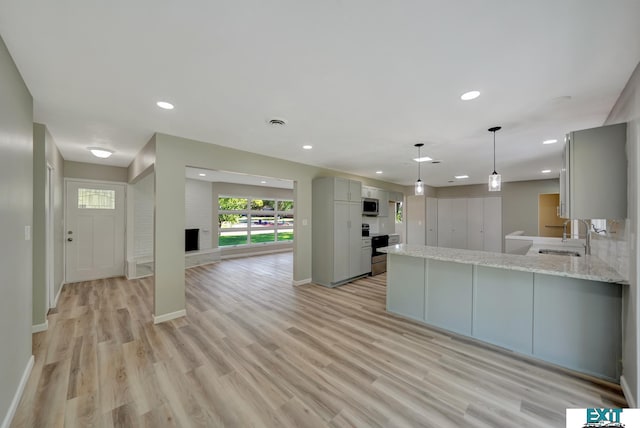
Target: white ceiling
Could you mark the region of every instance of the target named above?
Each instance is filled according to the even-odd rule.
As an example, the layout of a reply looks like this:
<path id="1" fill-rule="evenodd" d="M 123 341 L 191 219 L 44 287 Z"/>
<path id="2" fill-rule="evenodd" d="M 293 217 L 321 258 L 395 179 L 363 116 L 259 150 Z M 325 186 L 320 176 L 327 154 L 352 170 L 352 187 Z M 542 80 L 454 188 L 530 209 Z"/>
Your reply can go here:
<path id="1" fill-rule="evenodd" d="M 203 169 L 191 167 L 187 167 L 185 174 L 186 178 L 203 181 L 229 183 L 233 183 L 249 185 L 265 187 L 270 187 L 286 189 L 293 189 L 293 181 L 289 180 L 270 177 L 264 177 L 224 171 Z"/>
<path id="2" fill-rule="evenodd" d="M 425 142 L 423 153 L 443 162 L 437 165 L 424 164 L 422 179 L 429 185 L 444 186 L 458 173 L 471 175 L 464 183 L 483 183 L 492 169 L 492 139 L 487 127 L 504 126 L 497 136 L 497 169 L 506 181 L 545 178 L 539 171 L 549 167 L 557 177 L 562 143 L 543 147 L 542 140 L 562 137 L 567 131 L 601 125 L 640 59 L 640 0 L 561 0 L 514 1 L 510 0 L 460 1 L 444 0 L 352 1 L 246 0 L 241 2 L 145 0 L 100 2 L 81 0 L 46 1 L 0 0 L 0 32 L 33 96 L 35 121 L 46 124 L 66 159 L 125 166 L 156 131 L 403 184 L 411 184 L 417 177 L 414 143 Z M 99 145 L 116 151 L 112 158 L 98 162 L 85 148 Z M 463 103 L 458 96 L 471 89 L 482 91 L 479 99 Z M 271 117 L 285 118 L 289 124 L 278 129 L 265 124 Z M 154 105 L 159 99 L 175 103 L 175 111 L 163 111 Z M 313 151 L 301 150 L 302 144 L 313 144 Z"/>

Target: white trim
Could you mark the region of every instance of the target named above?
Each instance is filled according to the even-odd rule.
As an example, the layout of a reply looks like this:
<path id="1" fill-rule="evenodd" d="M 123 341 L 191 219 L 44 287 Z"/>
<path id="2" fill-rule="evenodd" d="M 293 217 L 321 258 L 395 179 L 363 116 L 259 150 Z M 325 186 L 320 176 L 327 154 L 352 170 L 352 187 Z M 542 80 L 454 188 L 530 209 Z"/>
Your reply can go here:
<path id="1" fill-rule="evenodd" d="M 57 307 L 58 301 L 59 300 L 63 287 L 67 284 L 64 282 L 65 281 L 61 282 L 60 287 L 56 295 L 54 302 L 54 308 Z"/>
<path id="2" fill-rule="evenodd" d="M 276 249 L 261 251 L 250 252 L 244 253 L 242 252 L 230 254 L 221 254 L 221 260 L 236 258 L 249 257 L 253 256 L 271 254 L 288 252 L 292 252 L 294 248 L 287 248 L 283 249 Z"/>
<path id="3" fill-rule="evenodd" d="M 128 185 L 129 183 L 125 181 L 124 182 L 120 181 L 97 180 L 93 179 L 76 178 L 72 177 L 64 177 L 64 182 L 70 181 L 81 182 L 97 183 L 112 184 L 119 184 Z"/>
<path id="4" fill-rule="evenodd" d="M 25 388 L 34 364 L 34 357 L 35 356 L 31 355 L 28 361 L 15 394 L 11 403 L 4 418 L 1 428 L 8 428 L 10 426 Z"/>
<path id="5" fill-rule="evenodd" d="M 312 282 L 312 279 L 310 278 L 306 278 L 306 279 L 295 281 L 297 280 L 293 280 L 292 283 L 293 286 L 298 286 L 310 283 Z"/>
<path id="6" fill-rule="evenodd" d="M 153 316 L 154 324 L 157 324 L 168 321 L 178 318 L 186 316 L 186 311 L 185 309 L 157 316 L 155 315 Z"/>
<path id="7" fill-rule="evenodd" d="M 636 402 L 631 390 L 623 374 L 620 378 L 620 383 L 621 387 L 629 408 L 636 408 Z"/>
<path id="8" fill-rule="evenodd" d="M 48 330 L 48 318 L 44 323 L 40 324 L 32 325 L 32 330 L 31 328 L 32 334 L 42 332 Z"/>

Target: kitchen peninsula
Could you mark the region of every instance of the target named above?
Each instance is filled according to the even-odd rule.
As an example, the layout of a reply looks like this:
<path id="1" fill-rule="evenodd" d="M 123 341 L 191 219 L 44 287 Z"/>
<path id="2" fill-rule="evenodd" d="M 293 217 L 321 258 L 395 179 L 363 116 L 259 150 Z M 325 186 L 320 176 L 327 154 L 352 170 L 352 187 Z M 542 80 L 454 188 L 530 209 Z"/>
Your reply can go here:
<path id="1" fill-rule="evenodd" d="M 381 250 L 388 253 L 387 310 L 406 317 L 565 367 L 618 382 L 620 377 L 622 288 L 625 281 L 618 273 L 596 257 L 577 257 L 546 255 L 529 256 L 413 245 L 394 245 Z"/>

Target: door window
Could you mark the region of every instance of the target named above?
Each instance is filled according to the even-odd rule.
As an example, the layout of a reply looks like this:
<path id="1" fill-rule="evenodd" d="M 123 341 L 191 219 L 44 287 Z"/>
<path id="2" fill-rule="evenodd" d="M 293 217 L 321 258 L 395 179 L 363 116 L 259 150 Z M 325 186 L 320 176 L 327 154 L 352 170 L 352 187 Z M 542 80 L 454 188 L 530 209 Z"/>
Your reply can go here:
<path id="1" fill-rule="evenodd" d="M 115 210 L 115 191 L 113 190 L 98 189 L 78 188 L 78 209 L 104 209 Z"/>

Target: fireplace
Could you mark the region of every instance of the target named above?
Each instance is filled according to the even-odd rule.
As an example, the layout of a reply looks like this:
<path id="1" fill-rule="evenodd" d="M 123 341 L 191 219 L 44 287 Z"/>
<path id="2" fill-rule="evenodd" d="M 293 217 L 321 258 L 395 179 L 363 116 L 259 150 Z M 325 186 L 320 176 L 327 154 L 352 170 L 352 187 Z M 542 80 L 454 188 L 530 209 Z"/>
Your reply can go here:
<path id="1" fill-rule="evenodd" d="M 194 251 L 199 250 L 199 229 L 185 229 L 185 252 Z"/>

